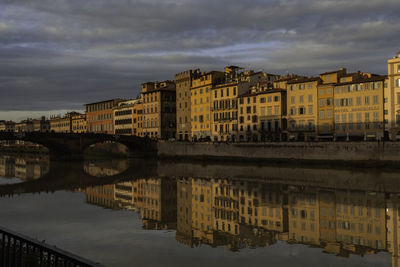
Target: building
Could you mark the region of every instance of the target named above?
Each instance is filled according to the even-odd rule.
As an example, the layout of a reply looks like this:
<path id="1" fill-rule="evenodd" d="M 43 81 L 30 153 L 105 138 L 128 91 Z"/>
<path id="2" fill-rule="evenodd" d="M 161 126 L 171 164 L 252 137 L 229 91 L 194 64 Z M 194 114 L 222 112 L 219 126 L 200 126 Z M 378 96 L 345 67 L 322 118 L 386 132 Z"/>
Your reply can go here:
<path id="1" fill-rule="evenodd" d="M 191 90 L 191 120 L 192 140 L 208 139 L 211 140 L 211 134 L 212 136 L 211 128 L 212 120 L 211 116 L 212 94 L 212 89 L 215 85 L 219 84 L 223 81 L 224 77 L 224 72 L 211 71 L 213 72 L 205 73 L 203 74 L 193 80 Z"/>
<path id="2" fill-rule="evenodd" d="M 143 99 L 139 98 L 137 103 L 133 106 L 133 112 L 132 116 L 133 128 L 133 133 L 131 133 L 135 136 L 143 137 Z"/>
<path id="3" fill-rule="evenodd" d="M 50 118 L 50 131 L 56 133 L 72 133 L 72 120 L 73 116 L 81 115 L 80 113 L 74 112 L 70 112 L 68 113 L 67 113 L 63 116 L 57 115 L 59 116 L 54 116 Z"/>
<path id="4" fill-rule="evenodd" d="M 235 141 L 239 140 L 238 131 L 238 96 L 249 91 L 250 87 L 255 85 L 264 78 L 264 73 L 260 72 L 255 73 L 252 71 L 241 72 L 241 68 L 234 66 L 225 67 L 225 75 L 220 84 L 216 84 L 212 89 L 211 95 L 212 105 L 211 109 L 212 117 L 212 128 L 211 126 L 212 138 L 215 141 Z"/>
<path id="5" fill-rule="evenodd" d="M 287 140 L 286 131 L 287 126 L 286 113 L 286 89 L 276 88 L 270 90 L 266 83 L 260 83 L 259 85 L 248 92 L 239 96 L 239 122 L 238 126 L 239 132 L 239 141 L 274 141 Z"/>
<path id="6" fill-rule="evenodd" d="M 163 82 L 149 82 L 142 84 L 141 98 L 143 99 L 143 135 L 155 139 L 161 139 L 166 140 L 170 138 L 175 138 L 176 132 L 176 91 L 175 84 L 171 81 L 165 81 Z"/>
<path id="7" fill-rule="evenodd" d="M 340 140 L 361 140 L 374 139 L 379 140 L 384 137 L 384 122 L 385 118 L 384 105 L 384 87 L 386 76 L 365 76 L 352 81 L 335 84 L 334 97 L 335 135 L 335 139 Z"/>
<path id="8" fill-rule="evenodd" d="M 46 132 L 50 132 L 50 121 L 48 120 L 43 116 L 39 119 L 34 119 L 32 120 L 33 126 L 33 131 L 36 132 L 40 132 L 44 133 Z"/>
<path id="9" fill-rule="evenodd" d="M 75 133 L 86 133 L 87 129 L 86 128 L 86 114 L 74 114 L 76 115 L 72 115 L 72 132 Z"/>
<path id="10" fill-rule="evenodd" d="M 199 69 L 194 70 L 188 70 L 174 75 L 174 80 L 176 87 L 176 111 L 177 119 L 176 117 L 177 129 L 177 140 L 183 141 L 183 140 L 187 141 L 191 140 L 191 108 L 190 89 L 192 86 L 192 80 L 199 77 L 201 73 Z"/>
<path id="11" fill-rule="evenodd" d="M 113 118 L 113 122 L 114 134 L 123 135 L 133 135 L 134 129 L 133 116 L 134 112 L 134 108 L 137 103 L 139 103 L 139 99 L 133 99 L 131 100 L 123 101 L 118 103 L 118 106 L 114 108 Z"/>
<path id="12" fill-rule="evenodd" d="M 115 199 L 114 188 L 114 184 L 97 186 L 90 187 L 86 187 L 85 190 L 86 199 L 86 203 L 106 208 L 111 209 L 119 209 L 118 203 Z"/>
<path id="13" fill-rule="evenodd" d="M 15 122 L 11 121 L 0 121 L 0 133 L 1 131 L 10 132 L 14 132 L 15 128 Z"/>
<path id="14" fill-rule="evenodd" d="M 21 121 L 20 122 L 15 124 L 15 132 L 33 132 L 33 123 L 32 119 L 29 119 Z"/>
<path id="15" fill-rule="evenodd" d="M 387 88 L 385 88 L 385 109 L 388 115 L 387 118 L 387 127 L 386 127 L 391 139 L 394 140 L 396 139 L 396 135 L 399 136 L 400 128 L 400 52 L 398 52 L 397 56 L 395 56 L 391 59 L 388 60 L 388 69 Z"/>
<path id="16" fill-rule="evenodd" d="M 99 133 L 112 134 L 114 133 L 113 124 L 113 110 L 117 106 L 119 102 L 124 101 L 118 98 L 114 99 L 87 104 L 86 103 L 86 108 L 87 132 L 92 133 Z"/>
<path id="17" fill-rule="evenodd" d="M 287 110 L 288 132 L 288 139 L 301 141 L 306 140 L 314 140 L 317 135 L 318 116 L 317 115 L 318 108 L 317 103 L 318 94 L 317 92 L 320 81 L 320 77 L 316 77 L 312 78 L 297 78 L 287 81 Z"/>

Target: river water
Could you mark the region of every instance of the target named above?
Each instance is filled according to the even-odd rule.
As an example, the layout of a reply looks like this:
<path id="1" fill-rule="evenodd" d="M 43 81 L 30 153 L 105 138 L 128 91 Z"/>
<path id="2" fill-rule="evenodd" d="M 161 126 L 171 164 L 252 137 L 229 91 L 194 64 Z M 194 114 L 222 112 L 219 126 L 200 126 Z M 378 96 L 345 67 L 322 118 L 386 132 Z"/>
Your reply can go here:
<path id="1" fill-rule="evenodd" d="M 73 162 L 52 162 L 46 157 L 28 157 L 0 156 L 0 226 L 37 239 L 107 266 L 321 266 L 400 266 L 399 249 L 400 174 L 394 171 L 336 169 L 294 166 L 272 165 L 213 164 L 143 160 L 122 160 Z"/>

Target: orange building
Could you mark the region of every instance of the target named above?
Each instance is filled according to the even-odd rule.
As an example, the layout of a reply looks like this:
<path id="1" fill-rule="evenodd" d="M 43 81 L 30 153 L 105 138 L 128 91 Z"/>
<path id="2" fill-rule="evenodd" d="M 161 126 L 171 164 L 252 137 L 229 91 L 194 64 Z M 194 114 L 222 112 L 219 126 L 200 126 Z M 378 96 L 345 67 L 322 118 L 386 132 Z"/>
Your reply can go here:
<path id="1" fill-rule="evenodd" d="M 92 133 L 100 133 L 113 134 L 113 109 L 117 106 L 119 102 L 124 101 L 121 99 L 113 99 L 94 103 L 86 104 L 87 132 Z"/>

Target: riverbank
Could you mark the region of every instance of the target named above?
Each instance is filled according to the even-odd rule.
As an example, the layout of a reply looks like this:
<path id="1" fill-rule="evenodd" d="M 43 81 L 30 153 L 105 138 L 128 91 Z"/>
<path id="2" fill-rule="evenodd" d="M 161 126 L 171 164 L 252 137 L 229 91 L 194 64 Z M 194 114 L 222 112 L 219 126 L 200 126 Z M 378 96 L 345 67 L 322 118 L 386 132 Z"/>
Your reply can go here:
<path id="1" fill-rule="evenodd" d="M 158 142 L 158 158 L 163 159 L 198 160 L 225 161 L 224 160 L 246 162 L 285 162 L 313 164 L 320 164 L 351 165 L 363 167 L 400 167 L 400 142 L 287 142 L 265 143 L 217 143 L 163 142 Z"/>

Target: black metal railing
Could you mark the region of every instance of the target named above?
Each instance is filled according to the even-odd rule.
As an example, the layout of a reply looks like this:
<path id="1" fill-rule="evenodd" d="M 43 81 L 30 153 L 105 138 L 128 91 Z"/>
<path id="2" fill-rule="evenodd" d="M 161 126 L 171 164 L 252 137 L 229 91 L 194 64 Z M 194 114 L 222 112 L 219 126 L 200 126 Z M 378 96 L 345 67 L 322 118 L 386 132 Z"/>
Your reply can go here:
<path id="1" fill-rule="evenodd" d="M 0 227 L 0 266 L 5 267 L 40 267 L 44 266 L 53 267 L 57 267 L 61 266 L 66 267 L 103 267 L 102 265 L 90 261 L 70 253 L 49 245 L 4 228 Z"/>

